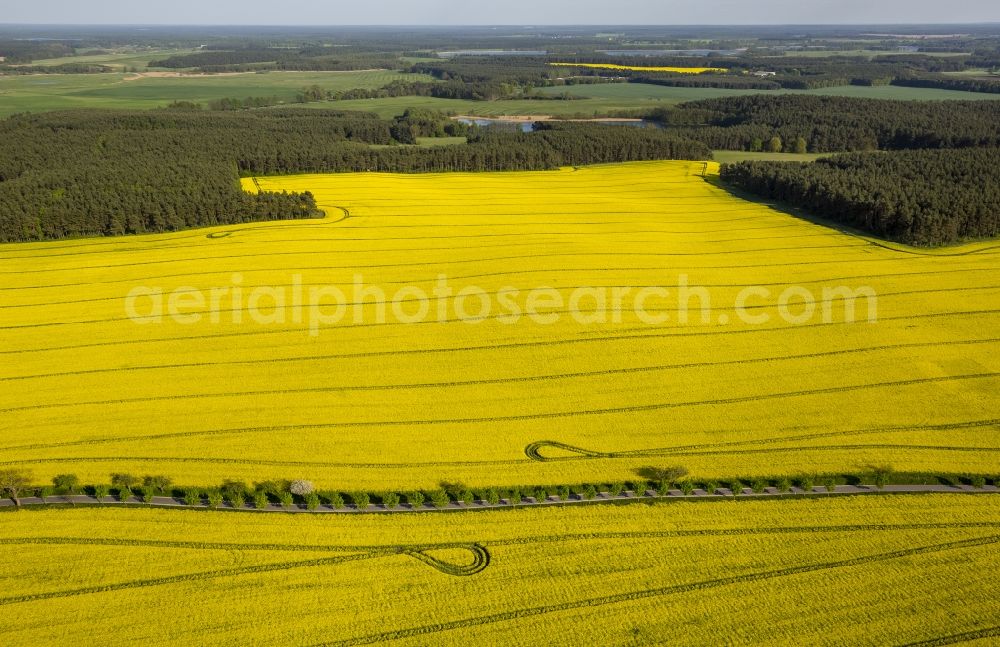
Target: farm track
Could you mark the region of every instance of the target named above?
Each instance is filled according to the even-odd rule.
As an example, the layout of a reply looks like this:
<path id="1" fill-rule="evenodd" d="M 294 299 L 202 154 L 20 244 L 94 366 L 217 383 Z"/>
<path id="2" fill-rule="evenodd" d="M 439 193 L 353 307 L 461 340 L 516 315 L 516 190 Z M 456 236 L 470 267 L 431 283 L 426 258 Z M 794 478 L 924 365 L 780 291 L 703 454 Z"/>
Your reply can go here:
<path id="1" fill-rule="evenodd" d="M 596 498 L 587 500 L 577 495 L 562 500 L 552 495 L 542 502 L 528 496 L 520 503 L 512 506 L 506 498 L 494 505 L 478 500 L 469 505 L 452 501 L 446 508 L 437 508 L 428 502 L 416 509 L 407 503 L 393 508 L 372 504 L 362 511 L 352 504 L 337 509 L 324 504 L 315 510 L 308 510 L 299 504 L 286 509 L 274 503 L 262 510 L 245 506 L 237 509 L 228 503 L 221 505 L 217 510 L 235 513 L 336 514 L 396 514 L 473 511 L 520 508 L 539 506 L 593 505 L 627 502 L 732 500 L 735 494 L 728 488 L 718 488 L 713 494 L 698 489 L 687 495 L 679 490 L 672 490 L 664 496 L 652 490 L 639 493 L 627 491 L 616 497 L 606 492 L 599 493 Z M 821 498 L 866 495 L 890 496 L 941 493 L 983 495 L 1000 493 L 1000 487 L 988 486 L 978 489 L 967 486 L 940 485 L 888 485 L 880 489 L 874 486 L 858 485 L 837 485 L 833 492 L 817 489 L 809 493 L 795 486 L 785 494 L 770 486 L 761 492 L 747 492 L 747 488 L 737 495 L 741 499 Z M 122 508 L 133 506 L 209 510 L 208 504 L 188 505 L 183 499 L 168 497 L 154 497 L 150 504 L 144 504 L 133 498 L 127 503 L 108 499 L 101 501 L 89 495 L 47 497 L 43 500 L 36 497 L 23 497 L 20 505 L 38 507 L 58 505 L 107 506 Z M 0 498 L 0 507 L 15 508 L 14 501 Z"/>

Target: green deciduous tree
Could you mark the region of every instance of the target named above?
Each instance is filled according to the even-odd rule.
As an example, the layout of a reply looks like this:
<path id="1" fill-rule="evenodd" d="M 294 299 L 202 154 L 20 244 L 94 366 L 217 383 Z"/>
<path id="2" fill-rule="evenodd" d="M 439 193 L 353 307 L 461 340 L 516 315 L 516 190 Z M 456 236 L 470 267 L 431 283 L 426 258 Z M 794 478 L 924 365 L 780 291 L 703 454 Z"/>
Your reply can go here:
<path id="1" fill-rule="evenodd" d="M 351 494 L 352 501 L 358 510 L 363 512 L 367 510 L 370 504 L 370 497 L 367 492 L 359 491 Z"/>
<path id="2" fill-rule="evenodd" d="M 110 492 L 110 486 L 103 484 L 99 484 L 94 486 L 94 495 L 98 502 L 102 502 L 109 496 Z"/>
<path id="3" fill-rule="evenodd" d="M 434 492 L 431 497 L 431 501 L 435 508 L 442 509 L 447 507 L 451 504 L 451 500 L 446 491 L 442 489 Z"/>
<path id="4" fill-rule="evenodd" d="M 12 499 L 18 508 L 21 504 L 21 494 L 29 487 L 32 477 L 30 472 L 18 469 L 5 469 L 0 471 L 0 493 Z"/>
<path id="5" fill-rule="evenodd" d="M 166 476 L 160 475 L 148 475 L 143 478 L 143 485 L 145 488 L 149 488 L 158 493 L 164 493 L 172 484 L 172 479 Z"/>

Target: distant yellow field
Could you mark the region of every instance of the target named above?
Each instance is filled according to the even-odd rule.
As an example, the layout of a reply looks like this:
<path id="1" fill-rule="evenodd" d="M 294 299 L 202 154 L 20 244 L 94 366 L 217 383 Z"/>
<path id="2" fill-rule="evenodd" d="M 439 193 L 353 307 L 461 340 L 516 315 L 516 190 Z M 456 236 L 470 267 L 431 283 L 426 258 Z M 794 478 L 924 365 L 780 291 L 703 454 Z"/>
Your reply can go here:
<path id="1" fill-rule="evenodd" d="M 572 63 L 564 62 L 554 62 L 549 65 L 563 67 L 579 67 L 593 69 L 624 70 L 634 71 L 678 73 L 687 74 L 699 74 L 709 72 L 727 72 L 727 68 L 703 67 L 673 67 L 651 66 L 631 66 L 611 64 Z"/>
<path id="2" fill-rule="evenodd" d="M 302 516 L 207 513 L 145 509 L 74 509 L 0 514 L 0 543 L 5 555 L 0 577 L 0 643 L 7 645 L 131 645 L 363 644 L 387 638 L 414 645 L 494 644 L 516 638 L 519 644 L 576 645 L 630 645 L 668 642 L 679 645 L 763 644 L 774 645 L 857 644 L 899 645 L 962 634 L 996 636 L 996 591 L 1000 566 L 1000 496 L 937 495 L 820 500 L 719 502 L 380 516 Z"/>
<path id="3" fill-rule="evenodd" d="M 644 465 L 681 463 L 701 478 L 858 470 L 869 464 L 891 463 L 895 469 L 995 473 L 1000 455 L 1000 251 L 988 243 L 930 252 L 880 245 L 733 196 L 715 184 L 714 163 L 653 162 L 522 173 L 397 175 L 376 173 L 259 178 L 263 190 L 312 190 L 329 215 L 325 220 L 241 225 L 163 235 L 1 246 L 0 257 L 0 465 L 30 468 L 39 483 L 69 471 L 87 482 L 106 481 L 109 473 L 167 474 L 179 484 L 212 485 L 228 479 L 308 478 L 324 489 L 434 488 L 443 479 L 475 486 L 627 481 Z M 490 294 L 549 286 L 566 299 L 577 287 L 677 287 L 682 277 L 711 296 L 708 321 L 644 323 L 629 309 L 605 322 L 578 323 L 596 301 L 535 306 L 533 312 L 562 314 L 553 324 L 458 315 L 454 297 L 431 301 L 444 320 L 376 322 L 377 311 L 401 288 L 432 291 L 443 274 L 456 292 L 473 285 Z M 125 298 L 136 286 L 202 293 L 238 282 L 241 289 L 333 286 L 351 296 L 356 275 L 387 294 L 361 293 L 361 321 L 349 317 L 310 334 L 309 320 L 296 320 L 285 302 L 283 322 L 257 323 L 247 317 L 248 303 L 223 301 L 219 321 L 138 323 L 126 317 Z M 843 301 L 834 303 L 833 318 L 794 325 L 779 318 L 778 296 L 790 285 L 817 291 L 827 287 L 872 288 L 877 294 L 877 323 L 842 321 Z M 734 302 L 745 286 L 762 286 L 770 292 L 753 296 L 749 312 L 771 317 L 766 324 L 737 320 Z M 562 443 L 590 453 L 542 447 L 543 463 L 526 455 L 525 448 L 542 440 Z M 671 315 L 674 293 L 650 310 Z M 403 299 L 404 315 L 417 306 Z"/>

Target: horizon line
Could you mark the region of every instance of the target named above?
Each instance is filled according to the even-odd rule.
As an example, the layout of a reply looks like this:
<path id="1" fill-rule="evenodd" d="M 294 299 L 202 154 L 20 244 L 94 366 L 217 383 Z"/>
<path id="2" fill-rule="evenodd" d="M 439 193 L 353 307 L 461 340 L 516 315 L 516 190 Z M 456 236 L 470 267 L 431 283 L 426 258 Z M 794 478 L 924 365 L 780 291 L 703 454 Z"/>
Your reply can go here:
<path id="1" fill-rule="evenodd" d="M 382 28 L 389 27 L 427 27 L 431 28 L 440 27 L 454 28 L 461 27 L 514 28 L 553 27 L 628 27 L 633 28 L 692 27 L 889 27 L 897 26 L 916 27 L 967 26 L 987 26 L 1000 25 L 1000 18 L 975 22 L 880 22 L 796 23 L 664 23 L 660 24 L 596 23 L 511 23 L 507 24 L 495 23 L 403 23 L 399 24 L 379 23 L 308 24 L 286 23 L 25 23 L 0 23 L 0 28 L 9 27 L 221 27 L 294 27 L 314 29 L 322 29 L 342 27 Z"/>

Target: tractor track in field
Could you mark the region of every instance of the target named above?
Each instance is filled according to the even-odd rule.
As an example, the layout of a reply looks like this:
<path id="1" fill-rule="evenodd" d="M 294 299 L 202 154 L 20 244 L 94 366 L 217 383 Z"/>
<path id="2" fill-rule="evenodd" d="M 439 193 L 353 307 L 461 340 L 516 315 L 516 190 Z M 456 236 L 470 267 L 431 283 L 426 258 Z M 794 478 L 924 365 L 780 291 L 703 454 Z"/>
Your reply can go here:
<path id="1" fill-rule="evenodd" d="M 287 238 L 283 239 L 268 237 L 265 244 L 300 243 L 330 243 L 353 242 L 438 240 L 447 241 L 489 238 L 496 238 L 575 237 L 581 238 L 612 235 L 672 234 L 677 232 L 647 229 L 629 229 L 612 231 L 558 231 L 548 230 L 535 232 L 502 233 L 437 236 L 383 237 L 353 238 L 349 237 L 299 238 Z M 155 247 L 116 249 L 113 253 L 146 253 L 152 251 L 169 252 L 188 249 L 212 248 L 216 246 L 211 243 L 179 245 L 162 244 Z M 12 257 L 0 257 L 0 261 L 34 260 L 110 253 L 108 250 L 47 254 L 30 254 Z M 787 236 L 767 236 L 766 241 L 811 238 L 830 238 L 832 234 L 822 233 L 812 233 Z M 747 242 L 746 237 L 705 240 L 699 242 L 718 244 L 740 242 Z M 221 240 L 229 237 L 232 232 L 219 232 L 204 236 L 211 240 Z M 254 229 L 262 233 L 267 233 L 267 229 Z M 430 250 L 436 248 L 421 248 Z"/>
<path id="2" fill-rule="evenodd" d="M 80 538 L 26 538 L 0 542 L 5 545 L 83 545 L 220 550 L 337 551 L 353 554 L 198 572 L 57 591 L 46 591 L 0 598 L 0 607 L 55 599 L 61 599 L 182 583 L 341 565 L 366 560 L 403 555 L 411 557 L 447 575 L 461 577 L 477 576 L 490 566 L 492 559 L 488 546 L 509 546 L 551 542 L 704 536 L 764 535 L 775 534 L 972 529 L 995 530 L 998 523 L 932 523 L 919 524 L 713 529 L 668 531 L 574 534 L 516 538 L 478 543 L 372 546 L 304 546 L 209 543 Z M 465 618 L 457 620 L 394 630 L 321 643 L 325 645 L 355 645 L 422 636 L 567 611 L 605 606 L 807 574 L 856 567 L 956 550 L 984 548 L 1000 543 L 1000 534 L 923 545 L 832 561 L 819 562 L 612 594 Z M 996 626 L 911 644 L 907 647 L 929 647 L 1000 635 Z M 430 554 L 437 549 L 464 549 L 474 555 L 471 563 L 458 565 Z"/>
<path id="3" fill-rule="evenodd" d="M 628 406 L 504 415 L 458 418 L 426 419 L 392 419 L 372 421 L 341 421 L 300 425 L 275 426 L 271 429 L 344 428 L 354 428 L 424 426 L 455 424 L 473 424 L 558 419 L 637 413 L 694 407 L 718 406 L 860 391 L 979 380 L 992 380 L 1000 378 L 1000 372 L 981 373 L 889 381 L 870 383 L 713 399 L 654 403 Z M 227 430 L 212 430 L 163 434 L 158 437 L 190 437 L 202 435 L 216 435 L 228 433 L 246 433 L 248 428 Z M 15 465 L 39 462 L 70 461 L 75 462 L 82 459 L 63 459 L 48 458 L 34 460 L 0 461 L 0 465 Z M 84 460 L 119 460 L 115 457 L 100 458 L 92 457 Z M 172 460 L 166 458 L 148 460 Z"/>
<path id="4" fill-rule="evenodd" d="M 53 599 L 74 597 L 132 589 L 153 587 L 188 582 L 292 570 L 299 568 L 329 566 L 347 562 L 374 558 L 382 555 L 367 552 L 366 554 L 323 558 L 319 559 L 242 567 L 139 580 L 58 591 L 51 591 L 11 596 L 0 597 L 0 607 Z"/>
<path id="5" fill-rule="evenodd" d="M 350 238 L 343 237 L 321 238 L 268 239 L 267 243 L 294 242 L 350 242 L 396 240 L 457 240 L 473 238 L 543 236 L 598 236 L 612 234 L 662 234 L 666 235 L 683 234 L 736 232 L 745 230 L 718 230 L 702 232 L 655 229 L 631 229 L 619 231 L 550 231 L 527 232 L 440 236 L 384 237 Z M 145 247 L 50 254 L 33 254 L 0 257 L 0 261 L 14 261 L 27 259 L 54 258 L 100 254 L 111 252 L 124 254 L 133 252 L 168 251 L 195 248 L 215 248 L 211 243 L 176 245 L 162 242 L 152 246 Z M 606 226 L 618 224 L 663 224 L 659 223 L 637 223 L 626 221 L 588 222 L 565 222 L 539 222 L 525 223 L 520 226 L 571 225 Z M 394 228 L 431 228 L 439 225 L 401 225 L 397 226 L 347 227 L 342 229 L 355 231 Z M 832 236 L 826 232 L 793 236 L 769 236 L 760 240 L 773 240 L 797 238 L 824 238 Z M 493 223 L 489 224 L 471 224 L 449 225 L 450 228 L 497 227 L 512 226 L 517 223 Z M 206 238 L 212 240 L 227 239 L 234 231 L 229 231 L 188 238 Z M 273 230 L 290 228 L 286 226 L 276 225 L 266 228 L 249 228 L 238 230 L 266 233 Z M 88 283 L 42 285 L 37 287 L 63 287 L 90 284 Z M 702 241 L 716 243 L 745 241 L 745 238 Z M 319 229 L 321 225 L 299 225 L 296 230 Z M 696 222 L 735 222 L 752 218 L 721 220 Z M 755 227 L 747 230 L 768 229 L 773 227 Z M 118 243 L 94 244 L 99 247 Z M 0 290 L 25 289 L 4 287 Z M 346 218 L 328 224 L 340 223 Z"/>
<path id="6" fill-rule="evenodd" d="M 504 350 L 516 348 L 549 347 L 585 343 L 626 341 L 637 340 L 784 332 L 788 332 L 788 326 L 766 328 L 762 327 L 730 330 L 712 329 L 664 333 L 628 334 L 607 335 L 591 337 L 493 344 L 445 348 L 405 349 L 337 354 L 337 358 L 352 358 L 477 351 Z M 122 340 L 30 349 L 0 350 L 0 356 L 7 355 L 141 344 L 179 342 L 188 343 L 194 340 L 233 338 L 301 333 L 309 332 L 307 327 L 275 330 L 259 330 L 247 332 L 224 333 L 140 339 L 131 338 Z M 1000 314 L 1000 309 L 936 312 L 886 317 L 879 317 L 878 323 L 959 316 L 971 316 Z M 854 325 L 856 322 L 842 321 L 797 324 L 796 330 Z M 218 362 L 213 365 L 257 363 L 261 360 L 237 360 L 229 362 Z M 372 324 L 348 324 L 334 327 L 339 329 L 372 327 Z M 640 330 L 656 329 L 655 325 L 643 328 L 624 328 L 621 332 L 634 332 Z M 541 314 L 569 314 L 576 311 L 551 310 Z M 458 323 L 472 321 L 476 319 L 451 320 L 447 323 Z M 446 323 L 433 321 L 413 324 L 430 323 Z M 184 366 L 200 365 L 193 362 Z M 329 359 L 335 356 L 325 356 Z"/>
<path id="7" fill-rule="evenodd" d="M 630 367 L 510 377 L 413 383 L 316 387 L 300 389 L 273 389 L 253 391 L 182 394 L 135 399 L 123 398 L 111 400 L 53 404 L 49 405 L 30 405 L 6 411 L 88 404 L 120 404 L 124 403 L 195 398 L 228 397 L 309 392 L 371 391 L 489 385 L 648 373 L 684 369 L 749 365 L 901 350 L 950 346 L 974 346 L 1000 343 L 1000 337 L 987 339 L 959 340 L 944 342 L 918 342 L 861 347 L 811 353 L 726 360 Z M 0 383 L 76 376 L 185 368 L 201 368 L 219 365 L 232 365 L 225 362 L 220 364 L 200 363 L 193 365 L 146 365 L 101 369 L 94 369 L 4 377 L 0 378 Z M 255 360 L 249 360 L 251 364 L 288 363 L 319 361 L 338 358 L 324 355 L 313 355 Z"/>
<path id="8" fill-rule="evenodd" d="M 79 546 L 240 552 L 343 553 L 335 556 L 189 573 L 157 578 L 134 580 L 104 585 L 0 597 L 0 607 L 51 599 L 74 597 L 139 588 L 146 588 L 180 583 L 337 565 L 350 562 L 404 555 L 415 559 L 447 575 L 459 577 L 470 577 L 486 571 L 493 559 L 489 547 L 505 547 L 588 541 L 606 541 L 700 537 L 721 537 L 791 535 L 958 530 L 998 530 L 1000 522 L 956 522 L 951 523 L 901 524 L 863 524 L 832 526 L 804 526 L 675 530 L 579 533 L 517 537 L 476 542 L 457 541 L 421 544 L 353 545 L 267 544 L 80 537 L 32 537 L 0 539 L 1 546 Z M 471 562 L 458 564 L 435 556 L 434 551 L 463 550 L 473 555 Z M 1000 541 L 1000 537 L 988 536 L 952 542 L 938 546 L 971 547 Z"/>
<path id="9" fill-rule="evenodd" d="M 470 577 L 486 571 L 493 559 L 488 547 L 515 546 L 586 541 L 613 541 L 631 539 L 659 539 L 685 537 L 723 537 L 756 535 L 825 534 L 864 532 L 894 532 L 944 530 L 996 530 L 1000 523 L 978 522 L 902 524 L 869 524 L 834 526 L 804 526 L 652 531 L 578 533 L 518 537 L 477 542 L 453 542 L 422 544 L 358 545 L 303 545 L 151 540 L 120 538 L 36 537 L 0 539 L 2 546 L 82 546 L 219 551 L 345 553 L 334 556 L 197 572 L 56 591 L 48 591 L 0 597 L 1 606 L 181 583 L 338 565 L 351 562 L 404 555 L 415 559 L 447 575 L 459 577 Z M 848 565 L 867 563 L 875 557 L 912 555 L 964 547 L 976 547 L 1000 541 L 1000 536 L 986 536 L 847 560 L 837 564 Z M 472 556 L 471 562 L 457 564 L 434 555 L 435 550 L 467 550 Z M 815 564 L 769 572 L 774 574 L 813 569 Z M 702 587 L 700 583 L 681 585 L 691 591 Z M 627 599 L 636 599 L 630 592 Z"/>
<path id="10" fill-rule="evenodd" d="M 879 293 L 878 298 L 1000 290 L 1000 285 L 979 285 L 971 286 L 921 289 Z M 342 303 L 344 307 L 386 307 L 396 304 L 447 302 L 454 300 L 453 296 L 429 296 L 425 293 L 423 297 Z M 77 325 L 89 325 L 133 321 L 131 316 L 113 318 L 0 326 L 0 330 L 31 329 Z M 581 290 L 622 290 L 624 296 L 635 290 L 659 288 L 663 286 L 634 284 L 624 285 L 591 285 L 579 286 L 547 286 L 557 292 Z M 104 301 L 120 301 L 122 297 L 105 297 L 75 301 L 0 306 L 0 310 L 7 309 L 46 308 L 54 306 Z M 249 314 L 252 309 L 248 306 L 242 308 L 195 310 L 186 311 L 184 315 L 211 316 Z M 416 323 L 432 323 L 441 324 L 477 322 L 501 318 L 505 315 L 491 315 L 437 319 L 426 322 L 402 322 L 408 325 Z M 518 317 L 543 316 L 553 314 L 590 315 L 593 311 L 574 309 L 519 313 Z M 325 287 L 328 284 L 298 283 L 262 286 L 244 285 L 245 291 L 259 287 L 274 288 L 296 288 L 300 290 Z M 741 306 L 742 311 L 755 311 L 775 309 L 781 307 L 777 302 Z M 494 300 L 502 294 L 520 295 L 521 289 L 512 286 L 493 292 L 481 292 Z M 865 297 L 853 295 L 827 299 L 823 302 L 831 305 L 840 303 L 851 304 Z M 303 305 L 282 303 L 270 306 L 272 312 L 287 312 Z M 702 306 L 702 313 L 728 312 L 735 308 L 728 306 Z M 646 313 L 672 313 L 675 309 L 667 308 L 645 308 Z M 201 290 L 194 288 L 173 290 L 173 294 L 198 294 Z M 373 325 L 399 325 L 398 322 L 380 322 L 376 324 L 356 324 L 363 327 Z M 616 314 L 627 310 L 614 310 Z"/>
<path id="11" fill-rule="evenodd" d="M 133 284 L 138 282 L 172 278 L 183 278 L 224 274 L 232 274 L 232 269 L 200 272 L 187 272 L 142 276 L 125 279 L 90 281 L 70 283 L 49 283 L 42 285 L 35 285 L 0 288 L 0 291 L 108 285 L 117 284 Z M 777 263 L 762 263 L 738 265 L 690 266 L 680 266 L 645 268 L 636 268 L 632 266 L 620 268 L 586 268 L 573 271 L 630 271 L 636 269 L 645 269 L 661 271 L 680 271 L 764 268 L 795 267 L 842 264 L 843 260 L 833 259 L 829 260 Z M 337 269 L 365 269 L 395 267 L 414 267 L 471 262 L 471 260 L 459 261 L 427 262 L 420 263 L 365 266 L 299 266 L 287 268 L 262 268 L 246 270 L 263 272 L 324 270 Z M 897 262 L 906 262 L 912 259 L 904 258 L 867 258 L 851 260 L 851 264 Z M 471 259 L 482 261 L 511 260 L 508 258 Z M 78 268 L 60 268 L 50 271 L 70 271 Z M 546 272 L 549 270 L 541 269 L 526 272 Z M 583 252 L 568 256 L 587 256 Z M 500 275 L 518 272 L 502 272 L 496 274 Z M 736 231 L 741 230 L 717 230 L 721 232 Z M 782 225 L 781 229 L 795 225 Z M 399 227 L 416 227 L 414 224 Z M 21 272 L 28 275 L 33 272 Z M 860 245 L 848 247 L 863 247 Z"/>
<path id="12" fill-rule="evenodd" d="M 332 469 L 397 469 L 439 467 L 513 466 L 524 465 L 528 462 L 523 459 L 468 461 L 430 461 L 418 464 L 402 463 L 358 463 L 257 459 L 250 458 L 171 456 L 128 456 L 49 457 L 3 461 L 0 466 L 24 466 L 62 464 L 138 462 L 154 464 L 189 464 Z M 693 456 L 745 456 L 757 454 L 805 453 L 818 452 L 858 452 L 872 450 L 890 450 L 916 452 L 965 452 L 985 455 L 1000 453 L 1000 448 L 879 443 L 861 444 L 823 445 L 707 451 L 681 451 L 661 454 L 651 453 L 628 455 L 589 455 L 584 458 L 597 459 L 617 459 L 662 456 L 688 457 Z M 546 462 L 559 462 L 561 459 L 546 459 Z M 582 460 L 570 458 L 566 460 Z"/>
<path id="13" fill-rule="evenodd" d="M 763 254 L 780 251 L 796 251 L 850 249 L 869 247 L 866 243 L 853 244 L 760 248 L 752 250 L 731 250 L 712 252 L 576 252 L 537 254 L 526 254 L 441 261 L 424 261 L 413 263 L 391 263 L 360 266 L 356 265 L 327 266 L 327 269 L 367 269 L 401 267 L 414 267 L 475 262 L 512 261 L 540 258 L 573 257 L 636 257 L 697 257 L 739 254 Z M 25 270 L 8 270 L 0 271 L 0 275 L 33 275 L 52 272 L 77 272 L 87 270 L 108 270 L 166 264 L 268 257 L 316 255 L 330 255 L 329 250 L 316 250 L 222 255 L 135 262 L 110 265 L 101 265 Z M 358 253 L 367 253 L 369 250 L 359 250 Z M 393 251 L 391 250 L 370 250 L 374 251 Z M 794 265 L 808 264 L 800 262 Z"/>
<path id="14" fill-rule="evenodd" d="M 707 590 L 735 584 L 759 582 L 797 575 L 861 566 L 910 557 L 963 549 L 993 546 L 1000 542 L 1000 536 L 985 537 L 916 547 L 830 562 L 816 563 L 655 588 L 615 594 L 474 617 L 351 638 L 346 640 L 321 643 L 319 645 L 359 645 L 429 635 L 459 629 L 487 625 L 565 611 L 598 607 L 640 600 Z"/>
<path id="15" fill-rule="evenodd" d="M 533 461 L 546 462 L 573 461 L 595 459 L 639 458 L 653 456 L 687 455 L 693 452 L 712 454 L 713 449 L 723 450 L 744 447 L 758 447 L 767 445 L 816 440 L 823 438 L 836 438 L 850 436 L 909 432 L 946 431 L 962 430 L 989 427 L 1000 427 L 1000 419 L 987 419 L 964 422 L 865 428 L 789 436 L 783 436 L 718 443 L 711 443 L 610 452 L 595 451 L 556 441 L 546 440 L 532 443 L 525 447 L 525 455 Z M 543 456 L 540 451 L 547 448 L 553 448 L 569 452 L 570 456 Z M 830 446 L 796 447 L 801 450 L 822 449 Z"/>
<path id="16" fill-rule="evenodd" d="M 920 276 L 926 275 L 937 276 L 944 274 L 995 271 L 991 268 L 967 268 L 963 269 L 902 273 L 892 273 L 880 275 L 865 275 L 802 280 L 796 280 L 795 285 L 810 285 L 857 280 L 872 280 L 886 278 Z M 584 269 L 567 268 L 546 270 L 524 270 L 470 275 L 450 276 L 449 280 L 454 280 L 541 273 L 626 272 L 649 270 L 655 271 L 660 268 Z M 34 303 L 0 305 L 0 310 L 116 301 L 120 301 L 124 298 L 120 295 L 62 301 L 50 301 Z M 698 287 L 705 288 L 787 287 L 789 282 L 773 282 L 742 284 L 729 283 L 723 284 L 711 284 L 699 282 Z M 951 288 L 930 288 L 905 292 L 886 293 L 885 296 L 934 292 L 986 289 L 994 289 L 998 286 L 966 286 Z M 269 283 L 265 285 L 243 285 L 244 289 L 251 290 L 258 287 L 277 288 L 308 287 L 329 285 L 309 283 L 281 284 Z M 635 284 L 615 286 L 562 286 L 555 289 L 575 289 L 581 287 L 625 287 L 639 289 L 646 287 L 663 287 Z M 409 279 L 401 281 L 380 281 L 379 285 L 398 284 L 411 285 L 422 281 Z M 198 292 L 198 288 L 177 288 L 174 293 L 185 293 Z M 345 304 L 348 305 L 376 305 L 388 302 L 371 301 L 360 304 Z M 758 309 L 765 306 L 746 306 L 746 309 Z M 222 271 L 217 273 L 222 274 L 232 273 Z M 425 279 L 429 283 L 435 279 Z M 285 242 L 299 242 L 293 240 Z M 36 289 L 29 287 L 23 289 Z"/>
<path id="17" fill-rule="evenodd" d="M 924 641 L 909 643 L 903 647 L 942 647 L 948 645 L 963 643 L 970 643 L 973 641 L 986 638 L 996 638 L 1000 637 L 1000 626 L 995 626 L 977 630 L 935 638 Z"/>
<path id="18" fill-rule="evenodd" d="M 611 541 L 629 539 L 654 539 L 704 537 L 763 536 L 801 534 L 820 534 L 957 530 L 1000 530 L 1000 521 L 942 522 L 891 524 L 849 524 L 839 525 L 680 529 L 668 530 L 589 532 L 523 536 L 485 540 L 477 544 L 464 541 L 411 544 L 290 544 L 155 540 L 124 538 L 57 536 L 47 536 L 0 538 L 0 545 L 17 546 L 43 545 L 70 546 L 125 547 L 217 551 L 239 550 L 267 552 L 339 552 L 356 553 L 372 551 L 399 553 L 409 551 L 425 551 L 449 549 L 468 549 L 473 553 L 472 546 L 516 546 L 584 541 Z"/>
<path id="19" fill-rule="evenodd" d="M 156 578 L 133 580 L 111 584 L 0 597 L 0 607 L 53 599 L 66 598 L 133 589 L 154 587 L 180 583 L 218 579 L 338 565 L 352 562 L 404 555 L 414 559 L 444 574 L 457 577 L 469 577 L 481 573 L 490 565 L 491 555 L 485 546 L 475 543 L 454 543 L 452 544 L 425 545 L 371 546 L 342 551 L 350 554 L 306 560 L 300 560 L 196 572 Z M 434 556 L 431 551 L 443 549 L 462 549 L 471 553 L 473 560 L 468 564 L 456 564 Z M 72 545 L 106 545 L 151 547 L 150 543 L 132 543 L 125 541 L 113 543 L 88 542 L 80 541 Z M 225 549 L 256 550 L 252 545 L 229 546 Z M 39 545 L 55 545 L 57 540 L 35 542 Z M 0 542 L 3 545 L 18 545 L 13 542 Z M 288 547 L 281 547 L 276 550 L 296 550 Z M 169 546 L 173 548 L 192 548 L 189 546 Z M 321 547 L 317 552 L 331 550 Z"/>
<path id="20" fill-rule="evenodd" d="M 548 245 L 558 242 L 564 245 L 589 243 L 588 237 L 662 234 L 667 235 L 675 232 L 641 229 L 587 232 L 557 231 L 548 230 L 539 232 L 478 234 L 458 236 L 369 237 L 365 238 L 343 237 L 267 239 L 266 244 L 344 243 L 396 241 L 453 241 L 475 239 L 517 238 L 525 240 L 524 244 L 467 245 L 458 250 L 451 247 L 380 248 L 348 249 L 336 250 L 336 254 L 360 254 L 390 252 L 443 251 L 479 250 L 499 247 L 512 248 Z M 113 253 L 126 253 L 172 252 L 193 249 L 209 249 L 218 247 L 210 242 L 194 245 L 149 247 L 142 249 L 117 250 Z M 106 250 L 102 251 L 0 258 L 0 261 L 34 260 L 59 257 L 111 253 Z M 773 241 L 782 240 L 820 239 L 831 237 L 824 233 L 812 233 L 787 236 L 770 236 L 763 240 Z M 747 243 L 757 239 L 737 238 L 724 238 L 700 241 L 709 244 Z M 15 288 L 2 288 L 8 291 L 13 290 L 63 287 L 81 284 L 53 284 L 44 286 L 26 286 Z M 233 232 L 219 232 L 205 236 L 213 240 L 229 239 Z M 729 250 L 717 252 L 707 252 L 706 255 L 717 255 L 734 254 L 751 250 Z M 630 244 L 650 244 L 648 239 L 619 241 Z M 253 240 L 238 240 L 238 244 L 261 245 L 266 243 Z M 296 252 L 303 254 L 326 254 L 331 250 Z M 52 268 L 52 271 L 70 270 L 74 268 Z M 269 254 L 257 254 L 254 256 L 266 256 Z M 76 301 L 86 302 L 94 300 Z"/>

